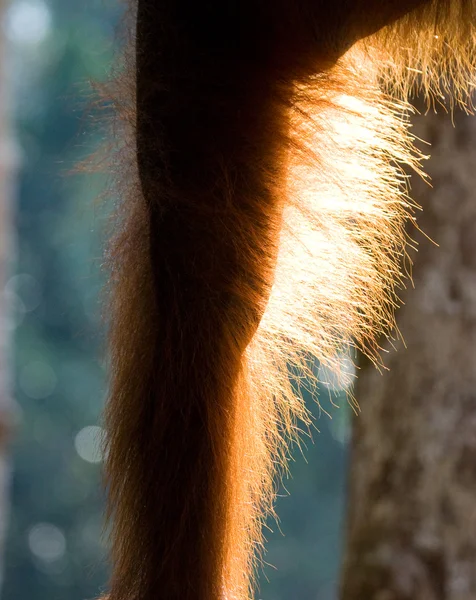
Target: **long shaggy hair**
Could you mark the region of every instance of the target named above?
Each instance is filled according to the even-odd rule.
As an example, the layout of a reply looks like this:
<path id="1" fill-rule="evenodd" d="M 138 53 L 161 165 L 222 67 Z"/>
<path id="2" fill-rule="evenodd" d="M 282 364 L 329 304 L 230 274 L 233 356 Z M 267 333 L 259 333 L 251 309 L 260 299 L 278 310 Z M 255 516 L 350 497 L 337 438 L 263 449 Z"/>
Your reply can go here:
<path id="1" fill-rule="evenodd" d="M 358 35 L 343 39 L 342 47 L 353 46 L 338 59 L 301 35 L 295 17 L 280 22 L 286 5 L 303 4 L 280 0 L 267 12 L 259 2 L 182 2 L 139 0 L 136 13 L 135 56 L 118 79 L 116 137 L 122 145 L 115 157 L 120 200 L 109 256 L 110 395 L 106 411 L 109 514 L 112 520 L 112 600 L 244 600 L 252 597 L 256 564 L 261 552 L 263 520 L 272 512 L 277 474 L 285 468 L 288 444 L 308 417 L 294 381 L 313 387 L 315 379 L 311 366 L 314 360 L 339 371 L 339 357 L 353 346 L 377 361 L 378 338 L 395 330 L 394 316 L 406 242 L 405 223 L 415 215 L 408 194 L 408 166 L 421 173 L 421 156 L 414 148 L 408 121 L 408 94 L 422 90 L 432 103 L 452 100 L 468 105 L 473 82 L 476 1 L 431 1 L 354 45 Z M 322 29 L 335 18 L 328 7 L 321 9 Z M 373 10 L 387 10 L 381 1 Z"/>

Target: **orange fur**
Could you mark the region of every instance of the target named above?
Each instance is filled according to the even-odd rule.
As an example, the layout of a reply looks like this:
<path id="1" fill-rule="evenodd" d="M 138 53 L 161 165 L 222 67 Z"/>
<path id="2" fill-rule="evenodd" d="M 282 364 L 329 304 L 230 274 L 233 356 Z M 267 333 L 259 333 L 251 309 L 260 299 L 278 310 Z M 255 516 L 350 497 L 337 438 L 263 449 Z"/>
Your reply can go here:
<path id="1" fill-rule="evenodd" d="M 403 167 L 421 168 L 408 128 L 406 97 L 416 84 L 439 96 L 456 86 L 440 75 L 448 68 L 458 89 L 457 100 L 463 102 L 472 86 L 469 69 L 473 62 L 475 1 L 444 2 L 355 0 L 351 2 L 255 2 L 244 0 L 197 3 L 191 0 L 139 0 L 134 88 L 129 111 L 121 95 L 119 108 L 128 138 L 120 168 L 127 189 L 118 216 L 119 232 L 111 246 L 110 324 L 111 388 L 107 411 L 107 477 L 113 542 L 111 600 L 243 600 L 253 595 L 253 575 L 262 543 L 262 521 L 272 510 L 277 470 L 285 468 L 288 439 L 297 437 L 299 420 L 308 421 L 305 409 L 289 380 L 289 368 L 312 385 L 314 359 L 338 370 L 339 356 L 355 345 L 375 360 L 378 336 L 392 330 L 397 288 L 403 279 L 398 267 L 405 247 L 404 221 L 413 219 Z"/>

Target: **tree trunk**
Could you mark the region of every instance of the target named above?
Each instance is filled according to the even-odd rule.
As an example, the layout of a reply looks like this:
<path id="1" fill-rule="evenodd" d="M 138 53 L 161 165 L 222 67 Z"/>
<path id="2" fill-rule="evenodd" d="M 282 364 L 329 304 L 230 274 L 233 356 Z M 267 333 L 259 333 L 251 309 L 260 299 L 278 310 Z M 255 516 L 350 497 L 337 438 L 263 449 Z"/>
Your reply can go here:
<path id="1" fill-rule="evenodd" d="M 412 195 L 425 209 L 418 221 L 423 231 L 438 243 L 439 248 L 418 234 L 419 252 L 413 255 L 415 290 L 410 287 L 401 295 L 405 304 L 398 313 L 398 324 L 407 346 L 396 342 L 397 353 L 387 344 L 390 353 L 385 361 L 390 370 L 382 375 L 368 365 L 363 365 L 356 387 L 356 396 L 363 412 L 354 421 L 349 498 L 348 535 L 341 590 L 341 600 L 474 600 L 476 596 L 476 119 L 457 112 L 455 129 L 447 113 L 415 118 L 415 134 L 432 143 L 432 157 L 426 167 L 432 178 L 433 189 L 414 178 Z"/>

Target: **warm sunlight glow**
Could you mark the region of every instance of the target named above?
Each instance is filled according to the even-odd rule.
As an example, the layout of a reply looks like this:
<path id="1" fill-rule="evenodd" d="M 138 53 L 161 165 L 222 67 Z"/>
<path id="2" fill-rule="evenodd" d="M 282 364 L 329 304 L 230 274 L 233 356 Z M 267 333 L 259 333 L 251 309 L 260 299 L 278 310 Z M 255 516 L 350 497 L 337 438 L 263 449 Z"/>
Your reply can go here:
<path id="1" fill-rule="evenodd" d="M 350 357 L 356 347 L 379 365 L 378 351 L 382 336 L 398 336 L 394 319 L 399 290 L 410 265 L 406 254 L 407 236 L 405 226 L 408 220 L 415 222 L 413 205 L 408 195 L 408 178 L 411 171 L 421 174 L 421 161 L 425 158 L 415 149 L 407 115 L 413 110 L 405 98 L 416 84 L 427 92 L 431 103 L 449 89 L 448 77 L 456 75 L 453 101 L 464 104 L 474 86 L 469 77 L 469 63 L 474 62 L 464 49 L 458 63 L 453 64 L 442 49 L 446 42 L 429 29 L 418 42 L 411 29 L 406 33 L 421 60 L 415 61 L 409 47 L 392 46 L 392 33 L 386 33 L 349 52 L 330 73 L 315 76 L 306 86 L 296 87 L 288 159 L 288 186 L 284 192 L 283 226 L 272 292 L 259 329 L 248 349 L 248 372 L 243 374 L 242 390 L 253 400 L 239 402 L 242 442 L 236 445 L 247 449 L 246 455 L 234 457 L 237 482 L 233 522 L 241 523 L 247 551 L 231 553 L 225 580 L 230 598 L 234 597 L 232 581 L 240 581 L 239 575 L 255 557 L 264 516 L 271 512 L 275 491 L 273 474 L 277 466 L 286 469 L 287 439 L 298 440 L 299 428 L 309 422 L 302 399 L 290 383 L 315 391 L 316 379 L 315 360 L 321 365 L 317 376 L 332 377 L 333 385 L 347 390 L 352 400 L 351 379 L 354 375 Z M 235 539 L 225 546 L 235 549 L 240 543 Z M 456 43 L 457 34 L 449 31 L 449 37 Z M 419 79 L 415 70 L 424 74 Z M 237 588 L 236 597 L 243 596 Z M 401 39 L 407 39 L 400 29 Z"/>

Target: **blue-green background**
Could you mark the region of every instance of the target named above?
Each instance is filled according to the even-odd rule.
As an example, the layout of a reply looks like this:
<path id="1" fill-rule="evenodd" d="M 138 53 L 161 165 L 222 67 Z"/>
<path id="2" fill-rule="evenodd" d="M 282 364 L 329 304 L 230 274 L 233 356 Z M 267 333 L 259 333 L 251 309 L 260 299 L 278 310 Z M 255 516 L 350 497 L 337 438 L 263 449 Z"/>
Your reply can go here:
<path id="1" fill-rule="evenodd" d="M 17 246 L 8 287 L 13 299 L 13 341 L 14 397 L 19 407 L 11 457 L 13 470 L 3 600 L 80 600 L 97 597 L 107 586 L 107 544 L 102 532 L 103 493 L 100 478 L 101 465 L 88 440 L 89 427 L 99 425 L 106 392 L 100 302 L 102 249 L 107 209 L 95 200 L 107 180 L 106 174 L 84 175 L 70 173 L 76 163 L 105 141 L 93 100 L 90 81 L 107 80 L 115 50 L 116 29 L 121 19 L 121 7 L 112 0 L 12 0 L 3 27 L 9 43 L 8 55 L 15 134 L 19 160 L 14 200 Z M 273 567 L 265 568 L 258 597 L 264 600 L 335 600 L 341 548 L 349 410 L 342 395 L 333 398 L 341 408 L 333 408 L 325 391 L 320 401 L 333 420 L 315 410 L 317 431 L 306 441 L 305 460 L 298 449 L 291 467 L 292 476 L 278 502 L 281 531 L 272 523 L 266 559 Z"/>

